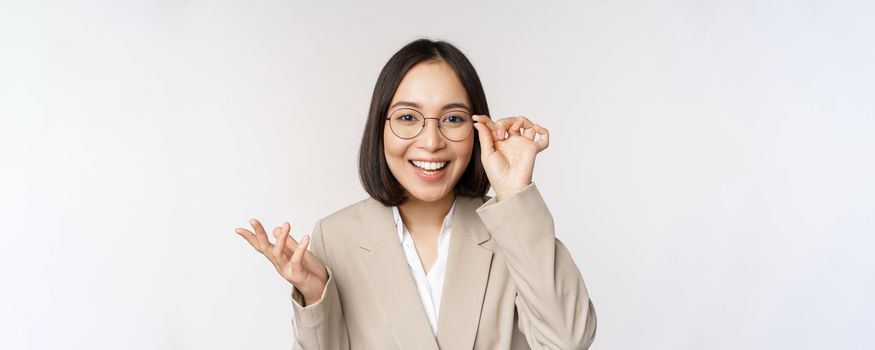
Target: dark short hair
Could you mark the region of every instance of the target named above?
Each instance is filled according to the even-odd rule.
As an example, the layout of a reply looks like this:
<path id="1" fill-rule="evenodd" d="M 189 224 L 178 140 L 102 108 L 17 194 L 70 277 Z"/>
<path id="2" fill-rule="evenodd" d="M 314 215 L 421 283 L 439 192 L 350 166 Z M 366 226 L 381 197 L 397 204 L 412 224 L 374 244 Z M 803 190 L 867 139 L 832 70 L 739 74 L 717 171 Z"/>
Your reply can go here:
<path id="1" fill-rule="evenodd" d="M 448 42 L 425 39 L 418 39 L 407 44 L 392 56 L 382 69 L 375 85 L 359 151 L 359 175 L 363 186 L 370 196 L 387 206 L 396 206 L 404 203 L 407 199 L 402 186 L 390 171 L 385 157 L 383 139 L 385 118 L 392 99 L 402 79 L 413 66 L 424 61 L 444 61 L 452 67 L 467 93 L 473 115 L 489 115 L 486 97 L 479 78 L 472 64 L 460 50 Z M 473 197 L 484 197 L 489 189 L 489 182 L 481 162 L 479 137 L 475 128 L 472 155 L 464 172 L 454 188 L 455 195 Z"/>

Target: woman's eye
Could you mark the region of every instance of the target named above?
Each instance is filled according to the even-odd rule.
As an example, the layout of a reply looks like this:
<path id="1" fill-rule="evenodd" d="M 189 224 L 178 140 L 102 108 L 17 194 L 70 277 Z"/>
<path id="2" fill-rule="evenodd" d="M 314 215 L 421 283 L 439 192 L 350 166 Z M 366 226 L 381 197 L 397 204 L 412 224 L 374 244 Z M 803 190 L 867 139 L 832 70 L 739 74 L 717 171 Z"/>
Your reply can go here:
<path id="1" fill-rule="evenodd" d="M 417 119 L 413 116 L 408 114 L 407 115 L 403 115 L 398 118 L 402 121 L 406 121 L 411 122 L 409 121 L 414 121 Z"/>
<path id="2" fill-rule="evenodd" d="M 447 116 L 444 120 L 444 121 L 452 124 L 456 124 L 463 123 L 465 120 L 465 118 L 460 116 L 452 115 L 451 116 Z"/>

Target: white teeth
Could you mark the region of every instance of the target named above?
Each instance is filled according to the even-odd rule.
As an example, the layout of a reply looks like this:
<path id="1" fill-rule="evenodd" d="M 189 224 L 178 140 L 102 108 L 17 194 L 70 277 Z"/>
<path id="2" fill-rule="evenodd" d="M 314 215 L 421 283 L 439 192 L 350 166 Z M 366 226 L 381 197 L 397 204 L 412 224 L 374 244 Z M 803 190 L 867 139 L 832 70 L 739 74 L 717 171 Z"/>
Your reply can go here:
<path id="1" fill-rule="evenodd" d="M 443 168 L 447 163 L 448 162 L 425 162 L 413 160 L 412 163 L 417 167 L 428 170 L 435 170 Z"/>

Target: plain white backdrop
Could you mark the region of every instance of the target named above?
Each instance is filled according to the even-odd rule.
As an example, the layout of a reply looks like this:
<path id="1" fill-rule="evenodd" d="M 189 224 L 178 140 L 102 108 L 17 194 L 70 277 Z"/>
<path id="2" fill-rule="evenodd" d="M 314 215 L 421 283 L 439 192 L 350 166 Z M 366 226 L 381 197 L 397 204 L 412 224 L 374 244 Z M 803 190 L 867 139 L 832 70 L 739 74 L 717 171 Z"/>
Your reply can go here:
<path id="1" fill-rule="evenodd" d="M 571 3 L 439 2 L 147 1 L 0 1 L 0 279 L 0 349 L 284 349 L 292 345 L 290 285 L 232 230 L 254 216 L 272 227 L 288 219 L 296 237 L 310 232 L 316 220 L 366 196 L 357 177 L 356 155 L 373 85 L 383 64 L 399 47 L 419 37 L 450 40 L 466 53 L 479 71 L 494 118 L 524 114 L 551 130 L 551 147 L 539 156 L 534 177 L 554 216 L 558 237 L 566 243 L 580 267 L 599 315 L 594 349 L 865 349 L 875 347 L 875 257 L 875 66 L 875 4 L 870 1 L 584 1 Z"/>

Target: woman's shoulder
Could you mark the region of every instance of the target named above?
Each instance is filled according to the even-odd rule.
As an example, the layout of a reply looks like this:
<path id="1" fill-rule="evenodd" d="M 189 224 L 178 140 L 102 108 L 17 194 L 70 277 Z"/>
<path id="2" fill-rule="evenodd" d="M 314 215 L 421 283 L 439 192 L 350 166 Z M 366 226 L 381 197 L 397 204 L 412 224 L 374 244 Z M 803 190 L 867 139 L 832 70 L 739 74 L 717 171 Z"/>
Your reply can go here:
<path id="1" fill-rule="evenodd" d="M 374 205 L 382 205 L 371 197 L 367 197 L 356 202 L 336 210 L 323 218 L 321 220 L 323 224 L 335 224 L 339 223 L 344 224 L 349 223 L 349 221 L 361 220 L 362 217 L 366 211 L 373 210 Z"/>

